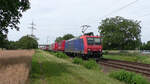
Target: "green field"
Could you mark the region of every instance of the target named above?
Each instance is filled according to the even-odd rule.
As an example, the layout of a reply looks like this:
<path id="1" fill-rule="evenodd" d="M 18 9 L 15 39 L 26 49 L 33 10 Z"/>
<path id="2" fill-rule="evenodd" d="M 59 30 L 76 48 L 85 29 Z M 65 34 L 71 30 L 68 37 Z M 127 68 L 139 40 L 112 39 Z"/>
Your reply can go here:
<path id="1" fill-rule="evenodd" d="M 47 52 L 41 51 L 42 50 L 37 50 L 35 55 L 33 56 L 32 61 L 32 67 L 30 75 L 30 84 L 125 84 L 117 80 L 110 78 L 110 77 L 99 70 L 92 69 L 92 70 L 87 69 L 81 65 L 77 65 L 72 63 L 72 61 L 66 59 L 62 59 L 58 58 L 57 57 L 52 55 Z"/>
<path id="2" fill-rule="evenodd" d="M 143 63 L 150 64 L 150 55 L 145 55 L 139 54 L 133 53 L 135 54 L 111 54 L 103 55 L 103 58 L 110 59 L 120 60 L 127 61 L 136 62 Z"/>

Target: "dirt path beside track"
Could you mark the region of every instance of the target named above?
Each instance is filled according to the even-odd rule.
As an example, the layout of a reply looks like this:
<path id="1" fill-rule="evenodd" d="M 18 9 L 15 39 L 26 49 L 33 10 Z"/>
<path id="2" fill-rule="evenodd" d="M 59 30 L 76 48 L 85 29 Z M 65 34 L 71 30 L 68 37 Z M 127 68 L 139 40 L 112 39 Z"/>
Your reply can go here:
<path id="1" fill-rule="evenodd" d="M 31 65 L 32 55 L 34 54 L 34 50 L 9 50 L 11 51 L 3 50 L 5 51 L 0 50 L 0 84 L 26 84 L 26 83 L 28 79 L 30 69 Z"/>

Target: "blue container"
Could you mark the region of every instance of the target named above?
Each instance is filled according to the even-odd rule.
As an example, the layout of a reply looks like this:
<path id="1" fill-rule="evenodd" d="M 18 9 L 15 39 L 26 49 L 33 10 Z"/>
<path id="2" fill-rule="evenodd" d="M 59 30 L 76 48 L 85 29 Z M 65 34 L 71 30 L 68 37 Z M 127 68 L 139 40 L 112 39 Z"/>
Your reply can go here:
<path id="1" fill-rule="evenodd" d="M 77 38 L 79 39 L 74 39 L 66 41 L 65 46 L 65 52 L 76 53 L 81 53 L 79 54 L 84 53 L 84 46 L 83 39 L 81 39 Z"/>

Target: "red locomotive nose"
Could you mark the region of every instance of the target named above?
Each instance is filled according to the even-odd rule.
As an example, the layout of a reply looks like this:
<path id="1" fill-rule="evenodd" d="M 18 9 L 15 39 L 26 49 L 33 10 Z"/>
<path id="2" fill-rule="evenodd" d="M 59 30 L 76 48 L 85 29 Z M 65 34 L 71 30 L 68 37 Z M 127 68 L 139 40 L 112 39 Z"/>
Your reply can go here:
<path id="1" fill-rule="evenodd" d="M 88 48 L 88 51 L 101 51 L 102 50 L 102 46 L 96 45 L 91 45 L 93 46 L 88 46 L 87 50 Z"/>

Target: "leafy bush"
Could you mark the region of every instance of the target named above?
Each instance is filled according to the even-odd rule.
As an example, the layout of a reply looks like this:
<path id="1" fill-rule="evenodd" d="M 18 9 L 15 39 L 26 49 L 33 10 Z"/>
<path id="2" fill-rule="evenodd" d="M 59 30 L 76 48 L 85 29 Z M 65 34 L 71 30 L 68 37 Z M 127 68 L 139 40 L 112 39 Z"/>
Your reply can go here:
<path id="1" fill-rule="evenodd" d="M 150 84 L 144 77 L 139 74 L 137 74 L 133 72 L 129 72 L 124 70 L 119 70 L 121 71 L 115 71 L 110 73 L 109 76 L 116 79 L 124 82 L 128 84 Z"/>
<path id="2" fill-rule="evenodd" d="M 95 60 L 90 60 L 88 61 L 87 61 L 83 64 L 85 68 L 86 67 L 88 69 L 98 69 L 99 67 L 99 66 L 96 62 Z"/>
<path id="3" fill-rule="evenodd" d="M 61 58 L 69 58 L 67 55 L 61 52 L 58 52 L 54 54 L 56 57 Z"/>
<path id="4" fill-rule="evenodd" d="M 49 53 L 53 55 L 56 55 L 56 53 L 47 51 Z"/>
<path id="5" fill-rule="evenodd" d="M 108 54 L 108 51 L 103 51 L 103 54 L 106 55 Z"/>
<path id="6" fill-rule="evenodd" d="M 73 63 L 76 64 L 83 64 L 83 60 L 81 58 L 77 58 L 77 57 L 73 59 Z"/>
<path id="7" fill-rule="evenodd" d="M 37 49 L 38 48 L 38 44 L 37 39 L 36 37 L 27 35 L 28 36 L 24 36 L 20 39 L 19 40 L 17 45 L 18 45 L 20 49 Z"/>

